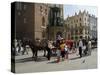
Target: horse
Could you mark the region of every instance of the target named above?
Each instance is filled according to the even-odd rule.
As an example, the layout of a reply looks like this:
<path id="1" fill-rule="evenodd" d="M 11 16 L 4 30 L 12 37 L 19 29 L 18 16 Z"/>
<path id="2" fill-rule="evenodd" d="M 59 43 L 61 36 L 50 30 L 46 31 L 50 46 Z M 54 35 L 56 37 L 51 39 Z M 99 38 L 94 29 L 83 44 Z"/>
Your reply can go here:
<path id="1" fill-rule="evenodd" d="M 42 56 L 47 56 L 48 54 L 48 41 L 45 39 L 39 40 L 41 39 L 37 39 L 35 40 L 23 40 L 23 46 L 24 48 L 23 55 L 25 50 L 26 50 L 25 46 L 26 48 L 26 44 L 27 46 L 28 44 L 31 49 L 33 56 L 32 54 L 32 59 L 33 57 L 36 62 L 38 57 L 38 52 L 39 50 L 43 50 L 44 51 L 44 55 Z M 47 50 L 47 54 L 46 52 Z"/>
<path id="2" fill-rule="evenodd" d="M 27 46 L 28 44 L 31 49 L 33 56 L 32 54 L 32 58 L 36 59 L 34 60 L 37 61 L 38 53 L 39 48 L 40 50 L 40 40 L 35 39 L 37 40 L 34 41 L 30 40 L 27 41 Z"/>

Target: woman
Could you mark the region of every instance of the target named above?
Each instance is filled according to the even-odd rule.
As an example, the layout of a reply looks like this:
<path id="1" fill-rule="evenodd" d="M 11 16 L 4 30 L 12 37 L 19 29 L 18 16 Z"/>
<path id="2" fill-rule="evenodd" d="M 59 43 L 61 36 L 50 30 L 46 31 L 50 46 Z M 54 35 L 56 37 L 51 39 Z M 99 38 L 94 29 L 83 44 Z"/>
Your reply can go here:
<path id="1" fill-rule="evenodd" d="M 61 52 L 62 60 L 63 62 L 64 60 L 65 54 L 65 50 L 64 47 L 65 49 L 65 44 L 63 39 L 62 38 L 60 45 Z"/>

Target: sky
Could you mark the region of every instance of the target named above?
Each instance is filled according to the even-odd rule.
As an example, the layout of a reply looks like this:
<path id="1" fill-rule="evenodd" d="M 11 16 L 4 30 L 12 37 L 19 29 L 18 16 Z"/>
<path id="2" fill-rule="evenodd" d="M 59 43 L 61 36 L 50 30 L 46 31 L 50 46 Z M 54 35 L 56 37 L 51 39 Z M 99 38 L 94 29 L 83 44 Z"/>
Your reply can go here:
<path id="1" fill-rule="evenodd" d="M 82 11 L 86 10 L 84 11 L 88 11 L 89 14 L 94 15 L 97 17 L 98 15 L 97 10 L 98 12 L 98 8 L 95 6 L 86 6 L 74 5 L 64 5 L 64 19 L 65 19 L 69 16 L 67 15 L 71 16 L 75 14 L 76 13 L 74 12 L 79 13 L 80 9 Z"/>

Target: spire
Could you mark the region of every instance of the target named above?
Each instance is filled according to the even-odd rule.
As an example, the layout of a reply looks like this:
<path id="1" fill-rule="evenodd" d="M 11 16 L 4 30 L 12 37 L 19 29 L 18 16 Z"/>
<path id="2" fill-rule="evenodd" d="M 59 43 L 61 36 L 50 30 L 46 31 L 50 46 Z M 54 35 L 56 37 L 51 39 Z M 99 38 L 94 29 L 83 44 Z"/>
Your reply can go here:
<path id="1" fill-rule="evenodd" d="M 84 10 L 83 12 L 85 15 L 86 11 L 86 10 Z"/>
<path id="2" fill-rule="evenodd" d="M 75 17 L 77 15 L 76 11 L 75 13 Z"/>
<path id="3" fill-rule="evenodd" d="M 81 10 L 79 10 L 79 14 L 81 14 Z"/>

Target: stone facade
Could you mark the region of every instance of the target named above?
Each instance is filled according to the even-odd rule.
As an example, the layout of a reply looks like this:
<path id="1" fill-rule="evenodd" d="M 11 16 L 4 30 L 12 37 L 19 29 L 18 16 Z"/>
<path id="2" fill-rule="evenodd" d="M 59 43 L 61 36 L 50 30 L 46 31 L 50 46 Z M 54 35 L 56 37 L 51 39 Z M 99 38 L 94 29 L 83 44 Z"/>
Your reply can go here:
<path id="1" fill-rule="evenodd" d="M 34 27 L 35 33 L 35 38 L 44 39 L 42 38 L 47 38 L 47 33 L 46 35 L 47 31 L 48 19 L 48 15 L 49 11 L 48 13 L 49 9 L 47 4 L 35 4 L 35 12 L 34 10 L 35 14 L 35 25 L 34 23 L 35 29 Z"/>
<path id="2" fill-rule="evenodd" d="M 17 39 L 21 39 L 25 38 L 32 39 L 34 38 L 34 4 L 30 3 L 19 2 L 15 2 L 15 35 Z"/>
<path id="3" fill-rule="evenodd" d="M 75 13 L 75 15 L 69 17 L 69 15 L 65 20 L 64 22 L 63 17 L 63 5 L 57 4 L 51 4 L 35 3 L 18 2 L 15 2 L 15 30 L 16 34 L 15 32 L 15 37 L 21 39 L 25 38 L 33 40 L 37 38 L 41 39 L 46 38 L 46 39 L 55 40 L 57 36 L 57 35 L 61 35 L 64 38 L 70 40 L 70 39 L 73 40 L 79 40 L 79 37 L 82 36 L 87 39 L 92 38 L 97 38 L 97 18 L 93 16 L 91 16 L 88 12 L 84 11 L 83 12 L 79 11 L 79 14 Z"/>
<path id="4" fill-rule="evenodd" d="M 90 38 L 93 39 L 97 39 L 97 19 L 94 15 L 90 15 L 89 18 L 90 32 L 89 30 L 90 34 Z"/>
<path id="5" fill-rule="evenodd" d="M 46 35 L 46 31 L 48 30 L 46 30 L 48 23 L 48 11 L 49 9 L 47 4 L 33 3 L 19 2 L 15 2 L 15 27 L 16 31 L 15 29 L 16 33 L 15 34 L 16 38 L 21 39 L 25 38 L 33 40 L 37 38 L 42 39 L 47 37 Z"/>
<path id="6" fill-rule="evenodd" d="M 72 16 L 68 17 L 65 21 L 65 26 L 66 30 L 65 28 L 66 32 L 66 38 L 69 39 L 75 40 L 79 40 L 80 36 L 85 37 L 83 38 L 89 39 L 90 37 L 90 29 L 91 25 L 90 22 L 91 20 L 89 16 L 90 14 L 88 12 L 84 11 L 83 12 L 79 11 L 78 15 L 76 12 L 74 16 Z"/>
<path id="7" fill-rule="evenodd" d="M 49 33 L 48 39 L 50 40 L 54 40 L 52 41 L 56 40 L 58 34 L 59 35 L 62 37 L 64 37 L 63 33 L 64 27 L 62 26 L 52 26 L 50 27 L 49 28 L 49 32 L 48 35 Z"/>
<path id="8" fill-rule="evenodd" d="M 16 33 L 15 34 L 16 38 L 21 39 L 23 39 L 24 38 L 33 40 L 37 38 L 41 39 L 45 38 L 55 40 L 56 36 L 58 33 L 58 32 L 62 33 L 63 31 L 63 24 L 62 26 L 61 21 L 63 18 L 63 6 L 61 5 L 51 4 L 35 3 L 18 2 L 17 2 L 15 2 L 15 22 L 16 20 L 15 24 L 16 30 L 15 29 Z"/>
<path id="9" fill-rule="evenodd" d="M 58 34 L 59 35 L 62 37 L 64 36 L 63 32 L 64 28 L 63 23 L 63 5 L 56 4 L 58 5 L 52 5 L 50 6 L 49 17 L 50 15 L 49 19 L 48 32 L 48 39 L 52 40 L 56 40 Z"/>

